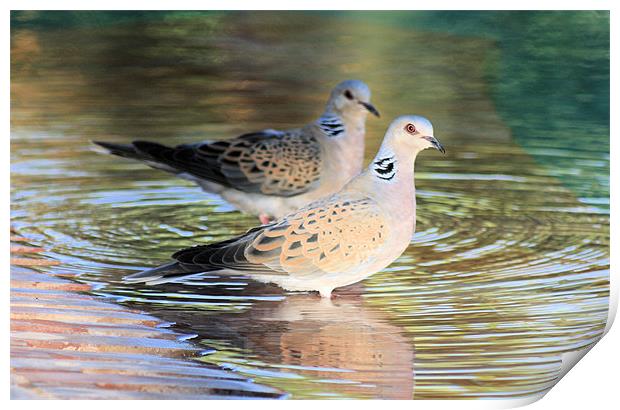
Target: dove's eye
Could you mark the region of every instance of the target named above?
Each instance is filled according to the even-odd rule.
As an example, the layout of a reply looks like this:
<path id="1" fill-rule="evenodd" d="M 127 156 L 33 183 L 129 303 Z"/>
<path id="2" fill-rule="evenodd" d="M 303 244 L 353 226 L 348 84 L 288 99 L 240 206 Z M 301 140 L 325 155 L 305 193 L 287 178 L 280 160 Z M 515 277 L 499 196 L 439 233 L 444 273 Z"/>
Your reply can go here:
<path id="1" fill-rule="evenodd" d="M 350 90 L 345 90 L 344 94 L 347 99 L 352 100 L 353 98 L 353 96 Z"/>
<path id="2" fill-rule="evenodd" d="M 416 132 L 416 127 L 412 124 L 410 123 L 406 125 L 405 129 L 408 133 L 413 134 Z"/>

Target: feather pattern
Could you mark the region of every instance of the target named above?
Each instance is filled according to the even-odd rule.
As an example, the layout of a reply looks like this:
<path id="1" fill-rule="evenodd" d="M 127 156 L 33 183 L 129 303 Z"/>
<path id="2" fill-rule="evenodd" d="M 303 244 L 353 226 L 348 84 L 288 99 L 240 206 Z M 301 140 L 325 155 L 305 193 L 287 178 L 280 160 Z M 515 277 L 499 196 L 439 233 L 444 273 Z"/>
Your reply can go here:
<path id="1" fill-rule="evenodd" d="M 340 135 L 345 132 L 345 127 L 344 123 L 341 118 L 337 115 L 333 114 L 324 114 L 318 121 L 318 125 L 322 132 L 326 135 L 330 137 L 335 137 Z"/>

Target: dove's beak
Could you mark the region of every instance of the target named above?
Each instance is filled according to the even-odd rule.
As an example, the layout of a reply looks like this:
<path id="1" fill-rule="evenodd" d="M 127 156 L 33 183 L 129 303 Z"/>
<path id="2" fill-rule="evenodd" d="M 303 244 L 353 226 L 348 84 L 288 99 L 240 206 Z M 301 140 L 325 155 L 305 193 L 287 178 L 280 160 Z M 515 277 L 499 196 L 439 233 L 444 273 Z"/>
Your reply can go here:
<path id="1" fill-rule="evenodd" d="M 378 111 L 372 104 L 365 102 L 360 101 L 359 104 L 360 104 L 365 107 L 368 111 L 377 117 L 380 117 L 380 113 Z"/>
<path id="2" fill-rule="evenodd" d="M 428 141 L 432 144 L 434 148 L 445 154 L 445 150 L 441 143 L 433 136 L 423 136 L 422 138 L 426 139 Z"/>

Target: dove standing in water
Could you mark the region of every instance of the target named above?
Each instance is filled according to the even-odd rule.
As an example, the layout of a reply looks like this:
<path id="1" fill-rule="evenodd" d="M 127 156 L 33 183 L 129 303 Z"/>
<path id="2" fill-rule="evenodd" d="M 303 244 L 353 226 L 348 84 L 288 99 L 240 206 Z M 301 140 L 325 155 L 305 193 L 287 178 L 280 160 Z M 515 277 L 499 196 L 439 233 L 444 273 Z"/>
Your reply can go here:
<path id="1" fill-rule="evenodd" d="M 414 179 L 414 161 L 420 151 L 430 147 L 446 152 L 433 134 L 433 126 L 426 118 L 418 116 L 401 116 L 393 121 L 387 131 L 378 154 L 366 170 L 350 181 L 340 192 L 316 201 L 269 224 L 255 228 L 242 235 L 226 241 L 184 249 L 174 254 L 170 263 L 126 277 L 127 282 L 163 283 L 178 278 L 208 272 L 244 274 L 255 280 L 274 283 L 290 291 L 319 291 L 322 297 L 329 297 L 333 289 L 360 281 L 386 267 L 402 254 L 409 244 L 415 230 L 416 206 Z"/>
<path id="2" fill-rule="evenodd" d="M 170 172 L 196 183 L 206 191 L 218 194 L 242 211 L 259 216 L 261 223 L 265 224 L 272 218 L 278 218 L 314 200 L 338 191 L 353 177 L 361 171 L 364 154 L 365 123 L 368 111 L 378 117 L 379 113 L 370 102 L 371 93 L 367 85 L 359 80 L 349 80 L 340 83 L 332 91 L 323 115 L 316 121 L 301 128 L 282 131 L 270 129 L 242 135 L 229 140 L 207 141 L 170 147 L 147 141 L 135 141 L 127 145 L 94 141 L 109 153 L 142 161 L 155 168 Z"/>

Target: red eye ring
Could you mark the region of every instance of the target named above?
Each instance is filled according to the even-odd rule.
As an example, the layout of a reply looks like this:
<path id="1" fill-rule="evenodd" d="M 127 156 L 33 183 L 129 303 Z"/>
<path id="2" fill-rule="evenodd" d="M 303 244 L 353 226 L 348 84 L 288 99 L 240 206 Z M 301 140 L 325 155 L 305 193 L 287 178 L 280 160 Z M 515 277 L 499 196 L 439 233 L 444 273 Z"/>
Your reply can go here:
<path id="1" fill-rule="evenodd" d="M 409 123 L 405 126 L 405 129 L 408 133 L 413 134 L 416 132 L 416 128 L 413 124 Z"/>

